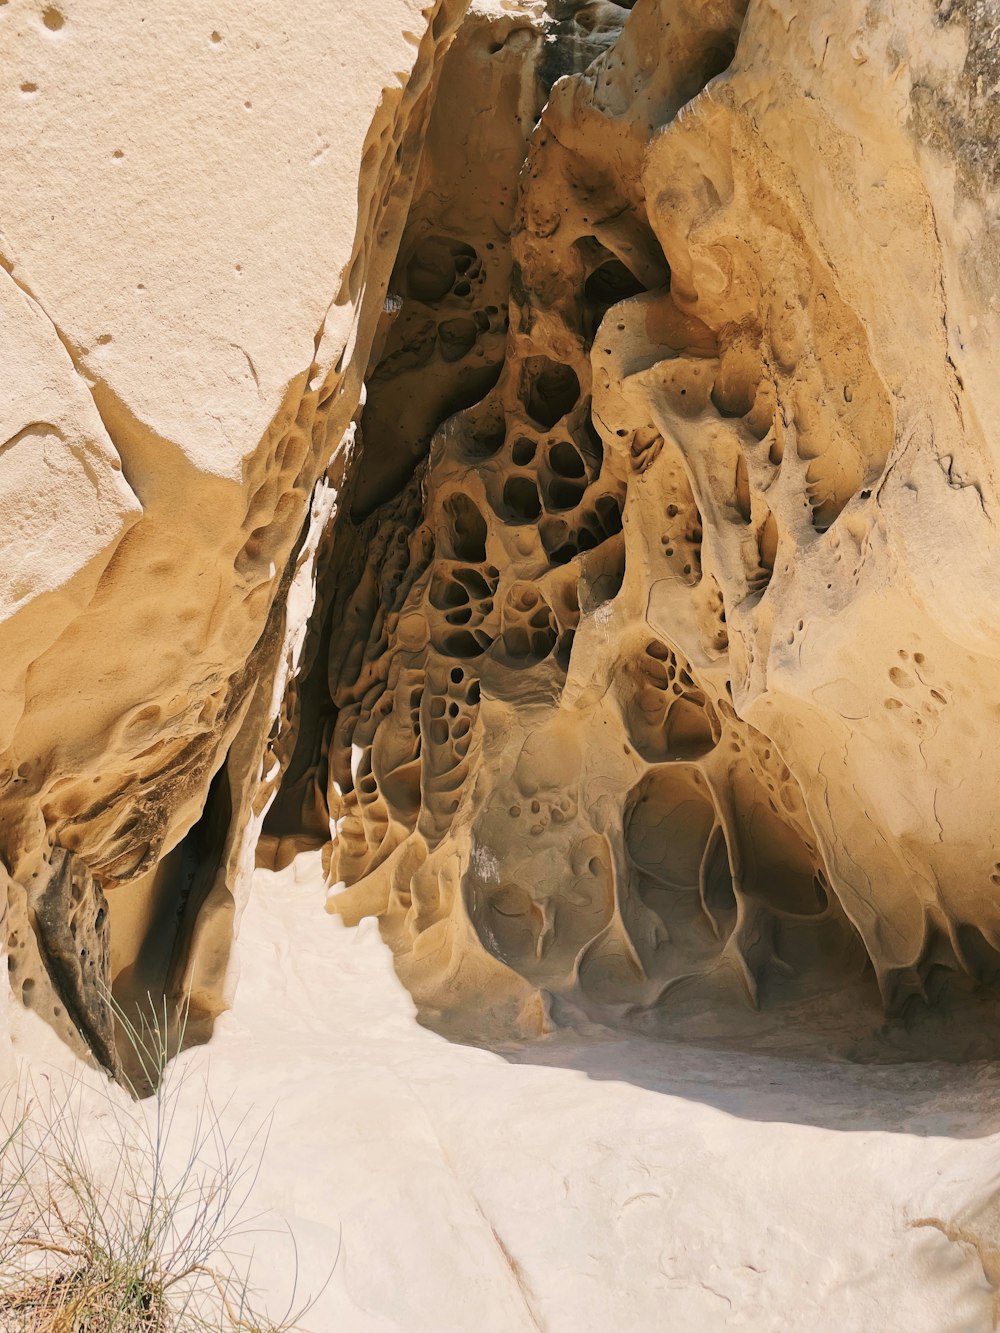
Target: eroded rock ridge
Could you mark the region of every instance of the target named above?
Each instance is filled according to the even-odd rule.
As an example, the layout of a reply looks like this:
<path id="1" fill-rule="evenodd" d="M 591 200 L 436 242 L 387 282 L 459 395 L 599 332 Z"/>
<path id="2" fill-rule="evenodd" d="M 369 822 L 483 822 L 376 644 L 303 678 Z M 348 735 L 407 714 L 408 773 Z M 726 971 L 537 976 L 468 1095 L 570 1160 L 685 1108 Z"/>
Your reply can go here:
<path id="1" fill-rule="evenodd" d="M 279 127 L 295 150 L 255 164 L 258 196 L 279 211 L 245 217 L 225 204 L 231 161 L 219 159 L 204 242 L 221 267 L 140 371 L 144 302 L 179 303 L 178 263 L 120 265 L 118 305 L 76 285 L 27 206 L 2 240 L 12 353 L 31 366 L 0 460 L 13 526 L 6 584 L 2 826 L 11 978 L 17 995 L 114 1066 L 109 982 L 126 1004 L 151 991 L 190 1006 L 205 1030 L 227 1001 L 231 942 L 262 822 L 261 856 L 282 859 L 307 839 L 326 845 L 331 908 L 351 921 L 375 914 L 425 1017 L 477 1036 L 537 1032 L 564 1014 L 706 1033 L 722 1009 L 837 1027 L 996 983 L 1000 961 L 1000 856 L 993 807 L 1000 767 L 995 447 L 997 310 L 998 35 L 975 0 L 862 0 L 807 6 L 792 0 L 663 0 L 449 4 L 386 0 L 400 43 L 354 92 L 359 122 L 336 151 L 331 128 L 295 129 L 333 65 L 306 65 Z M 219 138 L 261 108 L 249 76 L 256 39 L 282 88 L 304 55 L 233 24 L 187 51 Z M 113 120 L 96 137 L 108 181 L 141 210 L 143 169 L 178 181 L 171 206 L 186 216 L 194 179 L 177 166 L 199 129 L 185 120 L 165 148 L 122 139 Z M 26 8 L 16 20 L 24 58 L 73 58 L 74 13 L 53 29 Z M 44 458 L 58 522 L 47 534 L 28 474 Z M 275 288 L 260 232 L 301 276 Z M 43 81 L 31 80 L 18 114 L 46 116 Z M 328 56 L 350 37 L 329 15 L 319 22 Z M 119 14 L 121 50 L 143 40 Z M 154 377 L 170 363 L 173 397 Z"/>

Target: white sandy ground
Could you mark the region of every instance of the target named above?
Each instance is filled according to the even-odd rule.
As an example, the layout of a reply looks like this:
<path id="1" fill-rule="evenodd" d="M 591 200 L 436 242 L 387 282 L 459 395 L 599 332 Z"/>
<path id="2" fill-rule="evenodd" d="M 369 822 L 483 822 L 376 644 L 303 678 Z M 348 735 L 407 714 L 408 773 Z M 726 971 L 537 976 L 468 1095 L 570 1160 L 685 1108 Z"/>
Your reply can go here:
<path id="1" fill-rule="evenodd" d="M 205 1074 L 226 1119 L 275 1117 L 253 1200 L 265 1227 L 285 1223 L 297 1239 L 300 1296 L 319 1289 L 336 1258 L 331 1279 L 302 1326 L 316 1333 L 682 1333 L 734 1329 L 787 1333 L 942 1333 L 992 1330 L 1000 1156 L 1000 1071 L 993 1065 L 872 1067 L 794 1062 L 622 1038 L 557 1036 L 507 1056 L 453 1044 L 419 1026 L 372 919 L 351 931 L 326 913 L 318 855 L 305 854 L 280 875 L 259 870 L 240 932 L 241 976 L 234 1009 L 220 1020 L 210 1045 L 181 1056 L 192 1117 L 201 1101 L 199 1079 Z M 280 1314 L 294 1267 L 287 1233 L 257 1236 L 254 1276 Z M 16 1050 L 67 1064 L 53 1038 L 28 1014 L 12 1031 Z"/>

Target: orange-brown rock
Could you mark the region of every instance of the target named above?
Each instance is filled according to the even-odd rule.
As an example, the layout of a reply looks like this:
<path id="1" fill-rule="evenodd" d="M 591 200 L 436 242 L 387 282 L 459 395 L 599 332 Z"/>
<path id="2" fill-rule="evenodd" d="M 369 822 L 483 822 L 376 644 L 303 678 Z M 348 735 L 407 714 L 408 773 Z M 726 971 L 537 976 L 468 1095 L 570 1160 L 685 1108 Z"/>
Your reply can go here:
<path id="1" fill-rule="evenodd" d="M 809 1029 L 869 1033 L 916 996 L 949 1003 L 997 980 L 1000 963 L 1000 852 L 995 831 L 1000 633 L 996 601 L 997 225 L 998 36 L 980 0 L 522 2 L 385 0 L 262 14 L 233 0 L 211 19 L 67 4 L 0 4 L 10 62 L 0 294 L 10 375 L 0 467 L 4 512 L 0 822 L 12 981 L 21 998 L 114 1065 L 107 981 L 125 1002 L 153 990 L 212 1020 L 231 990 L 230 944 L 259 829 L 262 859 L 278 866 L 303 842 L 325 843 L 332 908 L 351 920 L 375 914 L 426 1017 L 479 1035 L 539 1030 L 568 1013 L 684 1031 Z"/>

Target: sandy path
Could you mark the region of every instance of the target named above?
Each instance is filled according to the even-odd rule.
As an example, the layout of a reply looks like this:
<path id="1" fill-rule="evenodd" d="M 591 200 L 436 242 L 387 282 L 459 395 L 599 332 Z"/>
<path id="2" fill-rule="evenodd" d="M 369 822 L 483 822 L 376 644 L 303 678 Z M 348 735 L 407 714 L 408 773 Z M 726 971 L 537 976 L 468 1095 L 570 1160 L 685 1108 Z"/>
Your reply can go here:
<path id="1" fill-rule="evenodd" d="M 255 1206 L 286 1221 L 297 1239 L 300 1293 L 317 1290 L 340 1248 L 334 1275 L 304 1325 L 315 1333 L 682 1333 L 734 1329 L 781 1333 L 943 1333 L 992 1329 L 997 1207 L 999 1076 L 994 1066 L 873 1068 L 808 1064 L 624 1039 L 558 1037 L 508 1057 L 451 1043 L 419 1026 L 372 920 L 351 931 L 324 913 L 319 858 L 307 854 L 280 875 L 260 870 L 240 931 L 241 976 L 235 1008 L 221 1019 L 211 1045 L 181 1057 L 193 1091 L 206 1068 L 215 1103 L 260 1119 L 274 1107 L 274 1123 L 255 1194 Z M 263 1233 L 256 1241 L 255 1274 L 279 1311 L 293 1265 L 288 1237 Z"/>

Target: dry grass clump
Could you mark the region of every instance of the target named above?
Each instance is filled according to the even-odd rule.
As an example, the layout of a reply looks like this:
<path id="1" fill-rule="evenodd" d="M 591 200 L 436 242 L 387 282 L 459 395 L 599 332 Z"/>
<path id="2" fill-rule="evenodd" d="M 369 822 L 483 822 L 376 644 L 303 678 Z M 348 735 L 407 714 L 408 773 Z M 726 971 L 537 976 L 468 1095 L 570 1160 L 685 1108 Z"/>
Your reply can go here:
<path id="1" fill-rule="evenodd" d="M 79 1080 L 68 1079 L 58 1086 L 48 1075 L 10 1090 L 0 1145 L 0 1332 L 5 1333 L 277 1333 L 295 1329 L 313 1302 L 275 1322 L 257 1312 L 249 1281 L 251 1253 L 239 1252 L 249 1238 L 261 1233 L 246 1209 L 266 1145 L 269 1119 L 253 1127 L 244 1116 L 228 1131 L 205 1088 L 192 1094 L 183 1075 L 171 1077 L 166 1017 L 152 1010 L 135 1025 L 121 1012 L 117 1015 L 131 1046 L 137 1071 L 129 1104 L 114 1085 L 95 1097 Z M 134 1085 L 152 1093 L 141 1102 Z"/>

